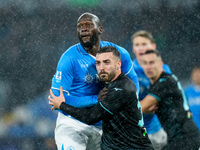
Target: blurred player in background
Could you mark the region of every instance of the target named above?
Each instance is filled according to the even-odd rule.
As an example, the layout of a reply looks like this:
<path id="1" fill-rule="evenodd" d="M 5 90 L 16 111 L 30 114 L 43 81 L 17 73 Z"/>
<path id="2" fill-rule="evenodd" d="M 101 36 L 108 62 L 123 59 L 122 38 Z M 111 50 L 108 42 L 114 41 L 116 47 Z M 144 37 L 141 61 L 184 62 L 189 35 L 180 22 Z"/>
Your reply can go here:
<path id="1" fill-rule="evenodd" d="M 193 84 L 192 84 L 189 86 L 185 87 L 185 88 L 184 92 L 185 90 L 186 99 L 187 99 L 190 110 L 191 111 L 193 115 L 193 119 L 197 126 L 200 132 L 200 66 L 196 66 L 192 69 L 191 76 L 191 77 Z"/>
<path id="2" fill-rule="evenodd" d="M 121 58 L 122 64 L 121 68 L 125 75 L 126 75 L 133 81 L 136 86 L 136 89 L 139 90 L 139 85 L 138 81 L 137 76 L 133 68 L 132 62 L 128 51 L 121 47 L 110 42 L 101 41 L 100 35 L 103 31 L 99 18 L 95 15 L 90 13 L 84 13 L 78 18 L 77 25 L 77 32 L 80 43 L 76 44 L 72 46 L 64 53 L 60 59 L 58 64 L 56 73 L 53 78 L 51 87 L 55 95 L 58 96 L 60 95 L 60 88 L 62 85 L 66 102 L 66 103 L 75 107 L 82 108 L 88 108 L 94 105 L 98 102 L 97 96 L 102 88 L 102 85 L 99 81 L 96 69 L 96 54 L 98 50 L 102 47 L 107 46 L 113 46 L 117 48 L 121 54 Z M 100 149 L 100 143 L 102 130 L 101 127 L 101 122 L 95 124 L 90 126 L 77 120 L 65 113 L 59 110 L 55 131 L 55 138 L 58 150 L 64 149 L 89 150 L 96 150 Z"/>
<path id="3" fill-rule="evenodd" d="M 96 66 L 99 78 L 104 84 L 105 88 L 107 92 L 102 93 L 106 93 L 105 98 L 98 99 L 99 102 L 94 106 L 89 108 L 77 108 L 64 103 L 65 101 L 61 87 L 61 94 L 59 97 L 55 97 L 52 92 L 50 92 L 53 98 L 53 99 L 49 97 L 49 104 L 55 106 L 51 109 L 57 108 L 67 113 L 81 121 L 89 124 L 93 124 L 98 122 L 102 119 L 103 131 L 101 145 L 101 150 L 124 150 L 128 149 L 131 150 L 136 149 L 149 150 L 153 149 L 152 145 L 146 133 L 143 122 L 143 117 L 141 108 L 140 103 L 138 99 L 136 88 L 134 84 L 121 70 L 121 66 L 120 53 L 115 47 L 111 46 L 105 46 L 98 51 L 96 57 Z"/>
<path id="4" fill-rule="evenodd" d="M 155 50 L 156 48 L 156 44 L 154 39 L 151 33 L 147 31 L 143 30 L 142 30 L 133 34 L 131 38 L 133 46 L 132 45 L 132 49 L 136 57 L 137 58 L 133 60 L 134 69 L 138 77 L 140 87 L 139 94 L 139 100 L 142 100 L 147 94 L 148 90 L 150 86 L 150 81 L 146 76 L 141 65 L 141 60 L 142 56 L 146 51 L 151 50 Z M 155 115 L 157 114 L 144 114 L 144 126 L 146 127 L 147 131 L 147 133 L 153 145 L 156 150 L 160 150 L 167 142 L 167 135 L 166 133 L 161 126 L 158 117 Z M 172 72 L 171 71 L 168 65 L 164 64 L 163 67 L 164 71 L 170 74 Z"/>
<path id="5" fill-rule="evenodd" d="M 177 78 L 174 74 L 168 74 L 163 71 L 163 62 L 161 56 L 159 52 L 154 50 L 150 51 L 146 51 L 142 56 L 142 66 L 146 75 L 150 80 L 151 86 L 146 97 L 141 101 L 142 111 L 145 113 L 149 113 L 149 108 L 150 108 L 156 105 L 158 107 L 155 112 L 160 120 L 162 126 L 167 133 L 168 137 L 168 141 L 166 145 L 161 150 L 197 150 L 200 146 L 200 134 L 196 125 L 192 119 L 192 116 L 190 112 L 187 104 L 187 100 L 185 98 L 184 92 L 180 83 Z"/>

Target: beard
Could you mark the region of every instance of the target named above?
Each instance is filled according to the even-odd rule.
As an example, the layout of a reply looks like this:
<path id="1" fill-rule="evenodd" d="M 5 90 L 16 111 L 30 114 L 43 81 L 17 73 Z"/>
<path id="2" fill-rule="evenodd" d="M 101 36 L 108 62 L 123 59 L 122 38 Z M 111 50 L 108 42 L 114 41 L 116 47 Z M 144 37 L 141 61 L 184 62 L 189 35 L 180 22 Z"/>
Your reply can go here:
<path id="1" fill-rule="evenodd" d="M 110 73 L 105 72 L 101 72 L 97 75 L 99 75 L 100 81 L 105 82 L 111 82 L 115 76 L 116 74 L 117 73 L 113 71 Z M 101 74 L 105 74 L 103 75 L 101 77 Z M 106 76 L 106 74 L 107 74 L 107 75 Z"/>
<path id="2" fill-rule="evenodd" d="M 97 32 L 96 32 L 91 36 L 90 41 L 84 42 L 80 36 L 79 35 L 79 40 L 82 46 L 88 49 L 89 51 L 93 46 L 94 45 L 95 45 L 98 39 L 98 35 L 99 36 Z"/>

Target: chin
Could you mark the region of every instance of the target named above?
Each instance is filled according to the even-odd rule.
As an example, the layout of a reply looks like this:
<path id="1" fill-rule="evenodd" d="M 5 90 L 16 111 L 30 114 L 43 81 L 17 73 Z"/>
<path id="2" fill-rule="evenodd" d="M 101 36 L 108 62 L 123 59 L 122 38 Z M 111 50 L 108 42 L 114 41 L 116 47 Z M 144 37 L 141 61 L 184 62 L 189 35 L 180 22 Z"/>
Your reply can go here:
<path id="1" fill-rule="evenodd" d="M 109 78 L 101 78 L 99 79 L 103 82 L 109 82 L 108 79 Z"/>
<path id="2" fill-rule="evenodd" d="M 154 77 L 150 75 L 146 75 L 148 79 L 149 78 L 150 79 Z"/>

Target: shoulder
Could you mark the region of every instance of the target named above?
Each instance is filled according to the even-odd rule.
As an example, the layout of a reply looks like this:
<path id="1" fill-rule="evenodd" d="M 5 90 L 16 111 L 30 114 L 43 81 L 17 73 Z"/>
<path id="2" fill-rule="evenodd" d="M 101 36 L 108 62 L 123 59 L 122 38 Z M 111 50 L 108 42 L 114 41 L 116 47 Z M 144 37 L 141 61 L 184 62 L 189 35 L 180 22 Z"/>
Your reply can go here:
<path id="1" fill-rule="evenodd" d="M 105 41 L 101 41 L 102 46 L 113 46 L 117 48 L 120 52 L 122 54 L 127 54 L 128 52 L 128 56 L 129 55 L 128 51 L 124 48 L 118 45 L 111 42 Z"/>
<path id="2" fill-rule="evenodd" d="M 164 64 L 163 67 L 163 69 L 166 73 L 171 74 L 172 74 L 170 67 L 166 64 Z"/>
<path id="3" fill-rule="evenodd" d="M 178 82 L 178 78 L 173 74 L 169 74 L 165 72 L 164 71 L 158 80 L 158 84 L 160 88 L 166 88 L 171 89 L 172 87 L 176 87 Z"/>
<path id="4" fill-rule="evenodd" d="M 189 85 L 185 87 L 184 90 L 186 93 L 192 91 L 193 89 L 193 85 Z"/>
<path id="5" fill-rule="evenodd" d="M 160 76 L 158 80 L 150 87 L 158 89 L 156 88 L 165 88 L 169 85 L 171 85 L 174 81 L 174 80 L 171 76 L 171 75 L 164 72 L 160 75 Z"/>
<path id="6" fill-rule="evenodd" d="M 60 59 L 61 60 L 63 60 L 68 61 L 72 59 L 76 59 L 78 55 L 78 50 L 76 45 L 72 45 L 74 46 L 69 47 L 62 55 Z"/>
<path id="7" fill-rule="evenodd" d="M 159 79 L 160 80 L 162 80 L 162 78 L 166 80 L 166 81 L 170 81 L 171 79 L 171 81 L 178 80 L 178 78 L 173 74 L 169 74 L 165 72 L 163 72 Z"/>
<path id="8" fill-rule="evenodd" d="M 123 75 L 121 79 L 122 80 L 118 80 L 118 85 L 120 85 L 125 91 L 129 93 L 130 92 L 136 92 L 136 87 L 134 83 L 130 78 L 125 75 Z"/>
<path id="9" fill-rule="evenodd" d="M 68 56 L 72 55 L 72 56 L 76 54 L 78 50 L 77 47 L 77 45 L 74 45 L 70 47 L 63 53 L 63 56 Z"/>
<path id="10" fill-rule="evenodd" d="M 77 61 L 78 53 L 78 51 L 76 45 L 72 45 L 74 46 L 69 47 L 62 55 L 60 58 L 58 65 L 61 66 L 66 66 L 66 64 L 71 64 L 71 65 Z"/>

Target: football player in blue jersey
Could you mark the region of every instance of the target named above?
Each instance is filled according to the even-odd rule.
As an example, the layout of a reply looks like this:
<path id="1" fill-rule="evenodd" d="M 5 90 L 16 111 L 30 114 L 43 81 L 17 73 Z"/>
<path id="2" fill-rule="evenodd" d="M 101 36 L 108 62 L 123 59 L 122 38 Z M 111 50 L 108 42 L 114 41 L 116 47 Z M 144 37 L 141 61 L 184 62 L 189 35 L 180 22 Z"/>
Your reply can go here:
<path id="1" fill-rule="evenodd" d="M 121 54 L 121 58 L 122 64 L 121 68 L 125 75 L 126 75 L 133 81 L 136 86 L 137 91 L 139 91 L 139 85 L 138 81 L 137 76 L 133 68 L 133 65 L 128 51 L 121 47 L 110 42 L 102 41 L 100 36 L 103 31 L 99 18 L 95 15 L 90 13 L 84 13 L 78 18 L 77 25 L 77 32 L 80 43 L 74 45 L 67 49 L 61 57 L 59 61 L 57 66 L 57 70 L 52 80 L 52 84 L 51 88 L 55 96 L 60 96 L 60 88 L 62 85 L 63 89 L 66 103 L 75 107 L 82 108 L 88 108 L 95 105 L 98 101 L 97 99 L 99 92 L 103 87 L 99 81 L 98 74 L 96 70 L 96 54 L 98 50 L 102 47 L 107 46 L 113 46 L 117 48 Z M 102 131 L 101 126 L 101 122 L 97 123 L 93 125 L 88 125 L 78 120 L 59 110 L 56 124 L 55 133 L 55 139 L 57 146 L 58 150 L 64 149 L 87 150 L 96 150 L 100 149 L 100 144 Z"/>
<path id="2" fill-rule="evenodd" d="M 141 58 L 144 53 L 149 50 L 155 50 L 156 48 L 156 44 L 154 39 L 151 33 L 147 31 L 143 30 L 142 30 L 133 34 L 131 38 L 133 46 L 132 47 L 134 53 L 136 57 L 137 58 L 133 60 L 134 69 L 138 77 L 140 87 L 139 94 L 139 100 L 142 100 L 147 94 L 148 90 L 150 86 L 150 81 L 146 76 L 141 66 Z M 167 135 L 166 133 L 161 126 L 158 117 L 154 114 L 144 114 L 144 126 L 146 127 L 147 131 L 147 133 L 155 149 L 158 150 L 162 148 L 167 142 Z M 168 73 L 171 73 L 171 71 L 168 65 L 164 64 L 163 67 L 164 71 Z"/>
<path id="3" fill-rule="evenodd" d="M 186 100 L 187 99 L 190 110 L 191 111 L 193 115 L 193 119 L 197 126 L 200 132 L 200 66 L 196 66 L 192 69 L 191 76 L 191 77 L 193 84 L 186 86 L 184 90 L 186 96 Z"/>

